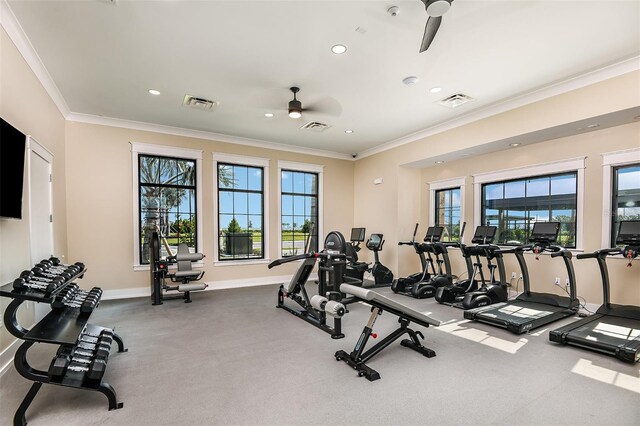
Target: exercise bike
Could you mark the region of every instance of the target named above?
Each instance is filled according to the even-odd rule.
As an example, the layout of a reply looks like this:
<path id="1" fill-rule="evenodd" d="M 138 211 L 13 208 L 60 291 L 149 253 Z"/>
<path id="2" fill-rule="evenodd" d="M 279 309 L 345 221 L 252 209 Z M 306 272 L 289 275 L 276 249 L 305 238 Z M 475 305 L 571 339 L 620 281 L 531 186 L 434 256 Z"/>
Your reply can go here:
<path id="1" fill-rule="evenodd" d="M 346 275 L 355 279 L 359 280 L 364 283 L 364 273 L 369 270 L 369 263 L 365 262 L 360 262 L 358 258 L 358 252 L 361 250 L 360 243 L 364 242 L 366 232 L 366 228 L 352 228 L 351 233 L 351 242 L 346 242 L 345 249 L 345 253 L 347 257 Z"/>
<path id="2" fill-rule="evenodd" d="M 379 253 L 382 249 L 384 243 L 383 234 L 371 234 L 370 238 L 367 240 L 366 247 L 374 253 L 374 262 L 369 271 L 372 275 L 374 279 L 374 287 L 383 287 L 390 286 L 393 282 L 394 277 L 392 271 L 381 263 L 379 259 Z"/>

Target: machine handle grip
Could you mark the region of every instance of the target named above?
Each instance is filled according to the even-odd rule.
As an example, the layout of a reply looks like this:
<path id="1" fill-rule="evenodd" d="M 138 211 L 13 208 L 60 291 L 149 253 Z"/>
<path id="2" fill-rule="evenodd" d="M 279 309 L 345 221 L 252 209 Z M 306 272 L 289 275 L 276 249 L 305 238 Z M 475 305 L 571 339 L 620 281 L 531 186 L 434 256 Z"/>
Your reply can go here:
<path id="1" fill-rule="evenodd" d="M 278 259 L 272 262 L 268 265 L 268 269 L 270 269 L 276 266 L 287 263 L 295 261 L 312 257 L 316 257 L 316 253 L 312 252 L 308 253 L 306 253 L 298 255 L 291 256 L 284 258 Z"/>
<path id="2" fill-rule="evenodd" d="M 554 258 L 560 256 L 565 256 L 571 257 L 571 252 L 568 250 L 562 250 L 554 252 L 549 256 L 552 258 Z"/>

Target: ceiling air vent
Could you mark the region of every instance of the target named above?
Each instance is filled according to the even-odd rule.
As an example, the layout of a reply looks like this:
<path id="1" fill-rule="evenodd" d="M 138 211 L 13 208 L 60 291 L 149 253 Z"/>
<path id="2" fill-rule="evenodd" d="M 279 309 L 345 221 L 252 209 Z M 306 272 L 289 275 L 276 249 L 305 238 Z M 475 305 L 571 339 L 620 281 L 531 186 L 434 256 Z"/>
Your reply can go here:
<path id="1" fill-rule="evenodd" d="M 212 111 L 220 103 L 216 101 L 212 101 L 190 95 L 185 95 L 183 102 L 183 106 L 200 110 L 205 111 Z"/>
<path id="2" fill-rule="evenodd" d="M 458 93 L 445 98 L 437 103 L 441 105 L 453 109 L 458 107 L 466 103 L 475 100 L 466 94 Z"/>
<path id="3" fill-rule="evenodd" d="M 312 121 L 302 126 L 300 129 L 313 131 L 316 132 L 322 132 L 330 127 L 329 125 L 323 123 Z"/>

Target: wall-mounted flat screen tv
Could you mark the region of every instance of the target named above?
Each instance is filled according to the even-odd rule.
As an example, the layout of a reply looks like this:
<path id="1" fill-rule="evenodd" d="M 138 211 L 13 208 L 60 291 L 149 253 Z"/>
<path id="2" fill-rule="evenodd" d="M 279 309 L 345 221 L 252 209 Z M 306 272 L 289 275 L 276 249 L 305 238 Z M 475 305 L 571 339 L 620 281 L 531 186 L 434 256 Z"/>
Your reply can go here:
<path id="1" fill-rule="evenodd" d="M 0 117 L 0 217 L 15 218 L 22 219 L 22 200 L 25 162 L 25 154 L 26 136 Z"/>

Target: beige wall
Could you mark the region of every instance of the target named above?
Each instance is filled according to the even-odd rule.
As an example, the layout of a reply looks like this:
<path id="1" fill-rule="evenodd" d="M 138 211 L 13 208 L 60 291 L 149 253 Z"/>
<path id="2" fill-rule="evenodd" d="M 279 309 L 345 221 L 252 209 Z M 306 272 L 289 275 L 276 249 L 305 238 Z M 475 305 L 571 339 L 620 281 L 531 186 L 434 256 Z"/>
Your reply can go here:
<path id="1" fill-rule="evenodd" d="M 0 27 L 0 116 L 23 133 L 31 135 L 54 155 L 53 173 L 56 178 L 53 183 L 54 247 L 56 253 L 66 254 L 66 222 L 64 177 L 65 171 L 64 136 L 64 119 L 57 108 L 14 45 L 2 27 Z M 28 222 L 26 218 L 21 220 L 0 219 L 0 284 L 11 282 L 22 270 L 31 268 Z M 33 309 L 26 310 L 23 303 L 19 319 L 24 326 L 30 326 L 34 318 Z M 14 339 L 3 326 L 0 332 L 0 351 L 4 350 Z M 3 312 L 10 299 L 2 297 L 0 303 Z M 23 197 L 23 217 L 27 210 L 26 198 Z"/>
<path id="2" fill-rule="evenodd" d="M 465 234 L 465 241 L 469 242 L 474 228 L 474 200 L 472 175 L 476 174 L 585 156 L 584 229 L 583 241 L 578 243 L 585 251 L 593 251 L 601 248 L 603 207 L 602 192 L 603 169 L 601 153 L 640 147 L 640 123 L 633 123 L 584 134 L 568 137 L 457 161 L 424 169 L 421 176 L 423 197 L 428 200 L 428 182 L 464 176 L 469 176 L 465 183 L 465 219 L 468 225 Z M 610 259 L 611 293 L 612 302 L 640 305 L 640 262 L 628 269 L 623 259 Z M 534 290 L 553 292 L 557 289 L 553 284 L 556 277 L 560 277 L 563 283 L 567 275 L 563 262 L 559 259 L 551 259 L 546 256 L 536 262 L 532 256 L 527 256 L 532 283 Z M 574 260 L 578 290 L 578 294 L 592 303 L 600 303 L 602 295 L 601 281 L 596 262 L 592 260 Z M 461 273 L 465 267 L 458 251 L 451 255 L 454 273 Z M 513 256 L 505 256 L 505 263 L 508 277 L 512 272 L 521 273 Z M 429 216 L 429 207 L 427 201 L 423 206 L 420 217 L 426 221 Z"/>
<path id="3" fill-rule="evenodd" d="M 269 194 L 270 223 L 268 223 L 270 258 L 279 259 L 278 240 L 278 222 L 277 160 L 281 160 L 324 165 L 324 234 L 337 229 L 348 236 L 353 223 L 353 162 L 334 159 L 177 136 L 98 125 L 67 122 L 66 132 L 67 140 L 66 154 L 69 167 L 67 172 L 68 244 L 70 261 L 82 261 L 89 267 L 85 279 L 88 283 L 110 290 L 149 287 L 149 272 L 134 272 L 133 210 L 131 142 L 145 143 L 203 150 L 202 194 L 204 235 L 202 249 L 205 255 L 205 280 L 215 288 L 216 283 L 232 280 L 251 279 L 292 274 L 296 265 L 290 264 L 269 270 L 265 264 L 234 266 L 214 266 L 213 246 L 216 242 L 213 219 L 215 214 L 213 210 L 214 185 L 213 152 L 252 156 L 270 159 Z"/>
<path id="4" fill-rule="evenodd" d="M 410 239 L 414 224 L 420 222 L 419 233 L 424 234 L 428 223 L 428 191 L 426 182 L 466 176 L 465 217 L 469 227 L 467 237 L 473 230 L 473 195 L 472 174 L 506 169 L 587 155 L 585 175 L 585 233 L 583 246 L 586 251 L 600 249 L 602 205 L 602 170 L 600 153 L 640 147 L 640 125 L 636 123 L 494 153 L 466 158 L 421 170 L 420 185 L 415 185 L 415 171 L 403 165 L 452 153 L 476 146 L 489 145 L 496 141 L 640 105 L 640 72 L 633 72 L 497 115 L 358 160 L 355 167 L 354 185 L 355 191 L 354 223 L 358 226 L 367 226 L 369 232 L 384 232 L 387 243 L 381 255 L 382 262 L 393 270 L 396 276 L 403 276 L 419 270 L 418 256 L 409 248 L 396 246 L 397 241 Z M 616 268 L 613 263 L 611 269 L 612 278 L 624 284 L 611 289 L 614 302 L 640 304 L 640 289 L 630 284 L 639 280 L 640 268 Z M 601 293 L 597 267 L 584 259 L 575 263 L 579 293 L 591 303 L 600 303 Z M 540 264 L 550 264 L 531 272 L 532 278 L 538 282 L 552 282 L 540 291 L 555 291 L 553 284 L 555 276 L 565 277 L 561 263 L 541 259 Z M 462 261 L 458 259 L 454 261 L 454 272 L 461 273 L 464 269 Z M 517 271 L 516 264 L 508 261 L 507 272 Z M 378 176 L 385 180 L 375 187 L 372 182 Z M 370 261 L 371 255 L 364 250 L 361 257 Z M 543 271 L 547 272 L 545 276 L 536 276 Z"/>

